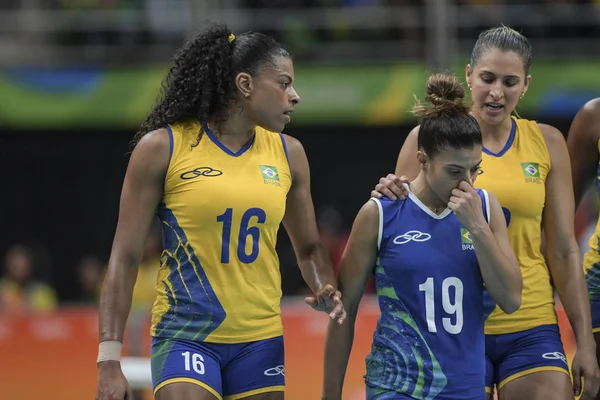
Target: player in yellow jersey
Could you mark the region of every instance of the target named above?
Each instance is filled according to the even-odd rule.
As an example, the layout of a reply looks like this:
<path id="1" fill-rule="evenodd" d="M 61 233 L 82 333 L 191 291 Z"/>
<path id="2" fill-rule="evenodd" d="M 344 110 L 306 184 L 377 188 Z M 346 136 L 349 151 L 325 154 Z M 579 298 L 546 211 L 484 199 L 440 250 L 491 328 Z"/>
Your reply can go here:
<path id="1" fill-rule="evenodd" d="M 498 308 L 486 320 L 486 386 L 490 400 L 495 386 L 501 400 L 560 400 L 572 398 L 582 390 L 582 376 L 585 380 L 582 398 L 593 399 L 598 391 L 598 372 L 587 292 L 574 231 L 574 204 L 568 152 L 563 135 L 554 127 L 510 116 L 530 85 L 531 45 L 523 35 L 510 28 L 504 26 L 482 31 L 474 47 L 470 62 L 466 67 L 466 81 L 472 93 L 472 113 L 481 127 L 484 145 L 484 154 L 481 166 L 483 173 L 477 180 L 477 186 L 496 195 L 505 212 L 511 244 L 518 259 L 523 277 L 523 294 L 521 308 L 508 316 Z M 396 176 L 382 178 L 373 195 L 391 195 L 390 188 L 402 195 L 400 174 L 412 180 L 421 168 L 413 154 L 417 149 L 418 126 L 408 136 L 400 152 L 396 167 Z M 578 343 L 572 366 L 574 381 L 572 385 L 554 308 L 554 289 L 556 289 L 573 328 Z M 547 265 L 542 250 L 542 233 L 545 233 Z"/>
<path id="2" fill-rule="evenodd" d="M 571 160 L 572 174 L 576 206 L 578 205 L 589 187 L 595 181 L 600 193 L 600 97 L 586 103 L 579 111 L 575 117 L 567 137 L 567 143 Z M 600 216 L 596 230 L 589 240 L 589 249 L 586 253 L 584 259 L 584 271 L 585 271 L 592 318 L 592 323 L 596 344 L 596 357 L 600 363 Z M 600 400 L 600 393 L 596 399 Z"/>
<path id="3" fill-rule="evenodd" d="M 282 221 L 291 239 L 304 279 L 314 294 L 305 300 L 313 308 L 326 312 L 340 324 L 345 317 L 341 296 L 334 286 L 334 274 L 324 247 L 320 244 L 311 196 L 308 163 L 303 147 L 297 140 L 281 133 L 300 99 L 293 86 L 294 72 L 290 55 L 274 40 L 262 34 L 250 32 L 234 36 L 225 25 L 208 23 L 200 33 L 190 38 L 177 54 L 164 82 L 160 100 L 135 136 L 135 145 L 123 184 L 118 222 L 107 273 L 100 300 L 100 335 L 97 400 L 124 400 L 130 392 L 119 362 L 125 324 L 130 310 L 133 289 L 146 238 L 153 219 L 158 213 L 163 233 L 163 248 L 152 315 L 152 339 L 151 360 L 154 391 L 156 400 L 216 400 L 227 399 L 282 400 L 284 396 L 284 353 L 280 312 L 281 282 L 278 259 L 275 249 L 278 229 Z"/>

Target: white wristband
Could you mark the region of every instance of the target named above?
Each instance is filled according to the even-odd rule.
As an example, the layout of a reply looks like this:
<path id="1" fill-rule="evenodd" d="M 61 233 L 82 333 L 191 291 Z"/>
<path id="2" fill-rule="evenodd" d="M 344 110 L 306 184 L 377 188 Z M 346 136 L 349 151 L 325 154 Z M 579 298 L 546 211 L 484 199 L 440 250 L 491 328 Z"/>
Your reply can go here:
<path id="1" fill-rule="evenodd" d="M 99 349 L 98 354 L 97 363 L 105 361 L 120 361 L 121 355 L 122 343 L 118 341 L 105 341 L 99 343 Z"/>

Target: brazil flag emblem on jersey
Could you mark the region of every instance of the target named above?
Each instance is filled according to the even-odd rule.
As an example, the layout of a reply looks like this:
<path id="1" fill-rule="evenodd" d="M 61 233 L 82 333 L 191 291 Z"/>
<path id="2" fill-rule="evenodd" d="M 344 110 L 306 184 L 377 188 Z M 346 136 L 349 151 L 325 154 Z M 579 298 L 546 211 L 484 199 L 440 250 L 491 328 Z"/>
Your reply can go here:
<path id="1" fill-rule="evenodd" d="M 277 186 L 280 186 L 279 180 L 280 182 L 279 174 L 277 168 L 278 167 L 266 165 L 259 165 L 260 170 L 263 180 L 265 184 L 269 184 Z"/>
<path id="2" fill-rule="evenodd" d="M 539 164 L 531 162 L 520 163 L 525 177 L 525 181 L 529 183 L 543 183 L 540 176 Z"/>
<path id="3" fill-rule="evenodd" d="M 460 229 L 461 237 L 462 249 L 465 250 L 473 250 L 473 244 L 472 239 L 470 233 L 467 229 L 461 227 Z"/>

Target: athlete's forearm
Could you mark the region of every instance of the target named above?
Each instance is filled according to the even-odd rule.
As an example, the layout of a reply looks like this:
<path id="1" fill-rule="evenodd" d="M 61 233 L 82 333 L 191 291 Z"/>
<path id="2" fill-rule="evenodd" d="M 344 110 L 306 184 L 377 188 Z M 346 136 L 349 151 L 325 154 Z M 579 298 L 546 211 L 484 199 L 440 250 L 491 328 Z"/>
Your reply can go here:
<path id="1" fill-rule="evenodd" d="M 590 305 L 589 304 L 587 287 L 580 261 L 579 251 L 573 249 L 570 253 L 561 258 L 549 259 L 549 265 L 552 278 L 562 304 L 574 332 L 578 346 L 587 345 L 594 346 L 595 344 L 592 331 Z"/>
<path id="2" fill-rule="evenodd" d="M 337 286 L 336 280 L 333 269 L 326 250 L 321 244 L 316 244 L 301 254 L 297 254 L 298 264 L 305 282 L 315 294 L 328 284 L 336 288 Z"/>
<path id="3" fill-rule="evenodd" d="M 511 262 L 510 258 L 505 255 L 488 225 L 486 225 L 470 231 L 473 244 L 484 282 L 489 293 L 492 298 L 505 313 L 510 313 L 515 311 L 520 307 L 522 291 L 522 276 L 518 266 Z"/>
<path id="4" fill-rule="evenodd" d="M 116 341 L 123 342 L 124 331 L 131 307 L 132 302 L 133 290 L 137 275 L 137 265 L 115 265 L 114 268 L 109 267 L 102 289 L 99 307 L 99 336 L 100 342 L 107 341 Z"/>
<path id="5" fill-rule="evenodd" d="M 341 325 L 333 321 L 329 321 L 325 344 L 324 359 L 324 370 L 322 400 L 341 400 L 344 380 L 350 354 L 353 342 L 356 312 L 351 316 L 349 312 L 346 323 Z"/>

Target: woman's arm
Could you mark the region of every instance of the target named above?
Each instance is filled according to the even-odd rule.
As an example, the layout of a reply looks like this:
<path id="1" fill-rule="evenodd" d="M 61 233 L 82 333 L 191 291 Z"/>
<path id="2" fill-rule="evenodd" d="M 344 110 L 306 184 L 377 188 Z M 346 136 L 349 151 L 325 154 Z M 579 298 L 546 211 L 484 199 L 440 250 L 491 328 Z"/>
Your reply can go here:
<path id="1" fill-rule="evenodd" d="M 491 297 L 505 313 L 509 314 L 515 311 L 520 307 L 522 296 L 522 276 L 517 259 L 510 244 L 507 231 L 506 221 L 499 202 L 493 194 L 488 193 L 490 213 L 489 231 L 485 230 L 479 232 L 471 233 L 476 254 L 480 265 L 480 269 L 487 289 Z"/>
<path id="2" fill-rule="evenodd" d="M 131 307 L 132 295 L 137 275 L 139 263 L 143 254 L 145 242 L 159 203 L 162 197 L 165 178 L 170 156 L 170 147 L 168 133 L 164 128 L 147 134 L 137 144 L 132 154 L 123 183 L 118 220 L 107 271 L 102 288 L 99 307 L 99 342 L 122 342 L 126 323 Z M 99 367 L 116 367 L 119 363 L 111 356 L 108 361 L 99 362 Z"/>
<path id="3" fill-rule="evenodd" d="M 330 313 L 331 317 L 341 323 L 345 317 L 345 311 L 341 299 L 341 293 L 335 289 L 336 285 L 334 273 L 328 253 L 320 239 L 310 189 L 310 175 L 309 164 L 304 149 L 298 140 L 287 135 L 284 135 L 288 151 L 288 155 L 293 179 L 292 186 L 288 194 L 283 224 L 291 240 L 303 278 L 313 292 L 315 296 L 307 299 L 307 303 L 318 310 Z"/>
<path id="4" fill-rule="evenodd" d="M 570 128 L 567 140 L 567 144 L 571 162 L 572 172 L 572 177 L 575 199 L 575 206 L 578 206 L 590 184 L 594 181 L 599 161 L 599 156 L 598 141 L 600 137 L 600 99 L 595 99 L 585 104 L 576 115 Z"/>
<path id="5" fill-rule="evenodd" d="M 563 135 L 555 127 L 540 124 L 540 129 L 544 136 L 551 161 L 551 169 L 546 180 L 546 200 L 543 217 L 543 225 L 546 241 L 546 256 L 553 281 L 574 332 L 577 344 L 577 350 L 572 363 L 574 389 L 577 394 L 582 389 L 581 376 L 585 378 L 584 396 L 592 398 L 598 390 L 599 374 L 595 353 L 596 347 L 592 331 L 590 306 L 588 299 L 588 293 L 580 258 L 580 254 L 574 231 L 574 199 L 569 156 Z"/>
<path id="6" fill-rule="evenodd" d="M 551 275 L 562 303 L 572 325 L 578 344 L 594 344 L 592 333 L 590 311 L 587 295 L 587 290 L 580 259 L 580 254 L 574 231 L 574 199 L 569 156 L 563 135 L 555 128 L 548 125 L 540 124 L 540 128 L 545 138 L 551 161 L 551 169 L 546 180 L 546 199 L 543 217 L 546 243 L 546 254 Z"/>
<path id="7" fill-rule="evenodd" d="M 341 400 L 344 378 L 352 346 L 355 321 L 359 304 L 367 283 L 376 261 L 379 226 L 379 209 L 375 201 L 370 200 L 360 210 L 354 222 L 350 236 L 340 263 L 338 283 L 340 289 L 344 294 L 344 298 L 348 313 L 348 322 L 340 326 L 330 321 L 328 328 L 325 347 L 323 389 L 322 399 L 331 400 Z"/>
<path id="8" fill-rule="evenodd" d="M 419 125 L 418 127 L 413 128 L 405 140 L 399 154 L 396 165 L 395 175 L 399 176 L 404 175 L 410 181 L 414 180 L 418 175 L 420 171 L 420 166 L 416 155 L 418 150 L 418 145 Z"/>

